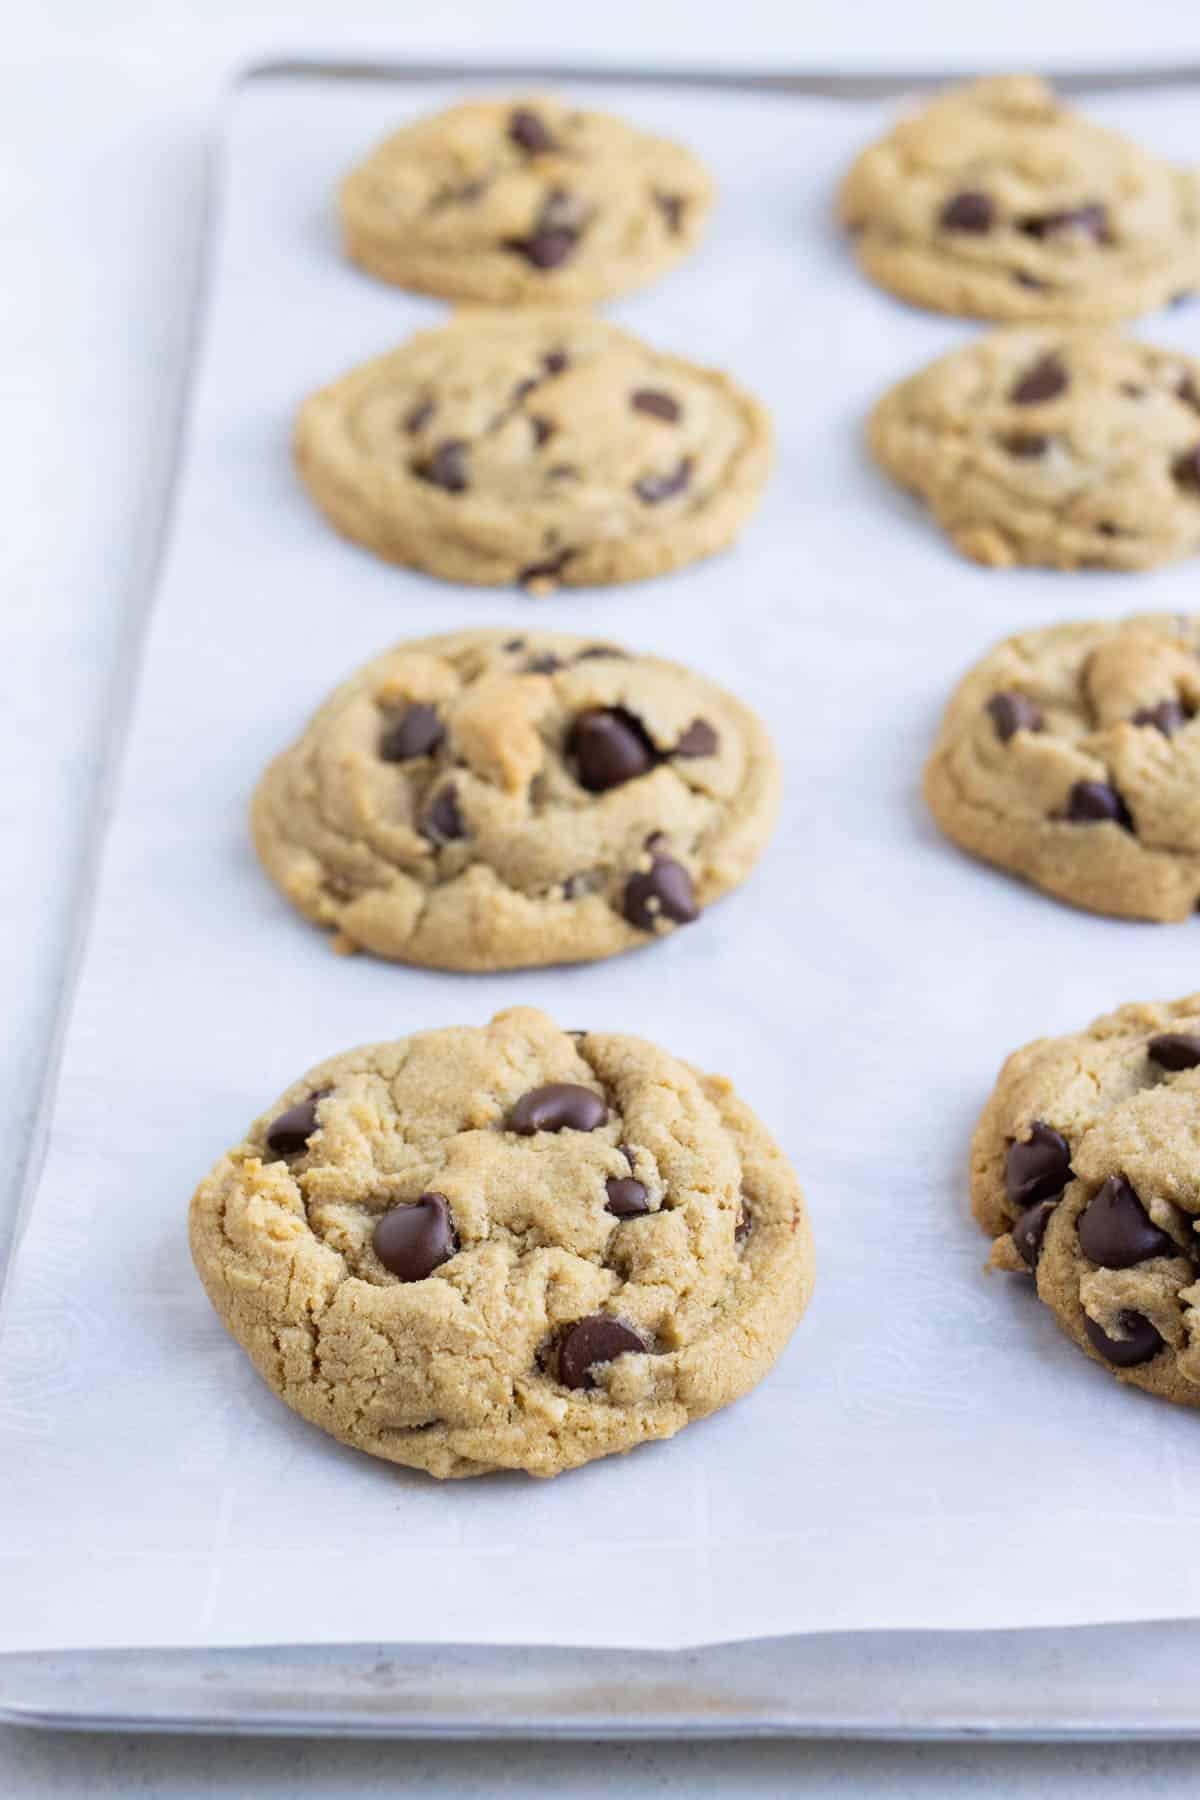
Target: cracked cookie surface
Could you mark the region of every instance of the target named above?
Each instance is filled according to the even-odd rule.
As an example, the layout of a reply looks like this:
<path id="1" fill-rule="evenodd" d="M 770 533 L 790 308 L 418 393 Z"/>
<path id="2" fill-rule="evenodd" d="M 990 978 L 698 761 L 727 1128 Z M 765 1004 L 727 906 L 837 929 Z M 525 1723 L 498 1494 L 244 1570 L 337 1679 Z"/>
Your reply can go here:
<path id="1" fill-rule="evenodd" d="M 604 113 L 574 108 L 546 96 L 516 100 L 465 103 L 396 131 L 344 180 L 339 198 L 344 238 L 349 257 L 370 273 L 406 288 L 474 304 L 588 304 L 623 294 L 662 275 L 697 248 L 712 204 L 712 183 L 702 163 L 686 148 Z"/>
<path id="2" fill-rule="evenodd" d="M 1038 1294 L 1074 1343 L 1121 1378 L 1181 1404 L 1200 1404 L 1200 1002 L 1197 993 L 1172 1003 L 1126 1005 L 1076 1034 L 1035 1041 L 1008 1058 L 972 1144 L 972 1205 L 978 1221 L 993 1238 L 993 1266 L 1036 1276 Z"/>
<path id="3" fill-rule="evenodd" d="M 966 675 L 949 702 L 924 778 L 926 800 L 943 831 L 963 848 L 1082 908 L 1101 913 L 1166 922 L 1189 919 L 1200 897 L 1200 618 L 1147 614 L 1116 622 L 1066 624 L 1020 634 L 999 644 Z"/>
<path id="4" fill-rule="evenodd" d="M 924 501 L 960 553 L 995 568 L 1020 564 L 1137 570 L 1200 552 L 1200 361 L 1101 332 L 1042 329 L 1000 331 L 956 350 L 891 389 L 876 406 L 867 425 L 870 448 L 881 468 Z"/>
<path id="5" fill-rule="evenodd" d="M 639 946 L 694 920 L 702 909 L 745 879 L 767 842 L 778 810 L 780 772 L 771 741 L 757 716 L 724 689 L 683 667 L 588 638 L 495 630 L 463 632 L 405 643 L 357 671 L 329 697 L 299 740 L 269 766 L 254 797 L 253 828 L 258 855 L 270 876 L 305 917 L 337 931 L 342 947 L 362 947 L 384 957 L 433 967 L 484 970 L 596 959 Z"/>
<path id="6" fill-rule="evenodd" d="M 784 1155 L 724 1078 L 702 1075 L 655 1045 L 618 1033 L 565 1033 L 535 1009 L 512 1008 L 483 1028 L 440 1029 L 332 1057 L 292 1086 L 200 1185 L 190 1206 L 194 1263 L 217 1312 L 276 1394 L 307 1419 L 360 1450 L 446 1478 L 514 1468 L 544 1477 L 673 1433 L 743 1395 L 768 1372 L 805 1308 L 812 1284 L 812 1245 L 801 1189 Z"/>
<path id="7" fill-rule="evenodd" d="M 589 316 L 541 311 L 463 313 L 441 328 L 423 332 L 308 398 L 294 432 L 296 463 L 313 499 L 338 530 L 384 558 L 463 583 L 523 585 L 530 591 L 640 579 L 682 566 L 728 547 L 758 502 L 771 465 L 771 429 L 765 410 L 725 376 L 651 349 L 624 331 Z"/>
<path id="8" fill-rule="evenodd" d="M 944 93 L 866 150 L 849 170 L 838 199 L 841 222 L 853 233 L 859 264 L 873 281 L 904 299 L 941 311 L 1001 320 L 1116 321 L 1165 304 L 1200 286 L 1200 172 L 1172 167 L 1128 139 L 1067 108 L 1040 78 L 1018 76 L 987 79 Z"/>

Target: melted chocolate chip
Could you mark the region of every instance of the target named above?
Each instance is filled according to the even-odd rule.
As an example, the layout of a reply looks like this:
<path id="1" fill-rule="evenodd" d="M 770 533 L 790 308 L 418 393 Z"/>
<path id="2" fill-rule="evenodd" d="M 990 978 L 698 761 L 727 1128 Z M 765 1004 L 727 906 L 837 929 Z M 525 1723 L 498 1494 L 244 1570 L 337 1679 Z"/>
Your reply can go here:
<path id="1" fill-rule="evenodd" d="M 405 429 L 409 432 L 414 434 L 422 430 L 431 420 L 436 410 L 435 401 L 427 398 L 419 403 L 410 413 L 405 420 Z"/>
<path id="2" fill-rule="evenodd" d="M 1031 1125 L 1029 1139 L 1011 1144 L 1007 1154 L 1005 1174 L 1007 1195 L 1010 1203 L 1023 1211 L 1038 1201 L 1059 1198 L 1073 1174 L 1070 1164 L 1070 1147 L 1062 1135 L 1040 1120 Z"/>
<path id="3" fill-rule="evenodd" d="M 538 1132 L 555 1132 L 565 1129 L 590 1132 L 603 1125 L 608 1118 L 608 1110 L 603 1100 L 592 1090 L 579 1084 L 552 1082 L 529 1091 L 518 1100 L 509 1114 L 508 1128 L 521 1135 L 532 1135 Z"/>
<path id="4" fill-rule="evenodd" d="M 656 764 L 657 756 L 653 745 L 640 721 L 624 708 L 593 708 L 576 717 L 567 740 L 567 751 L 574 761 L 579 782 L 586 790 L 594 792 L 606 791 L 645 773 Z"/>
<path id="5" fill-rule="evenodd" d="M 529 236 L 507 241 L 506 247 L 523 256 L 534 267 L 545 271 L 560 267 L 573 253 L 579 238 L 579 225 L 576 203 L 564 190 L 556 190 L 547 196 L 537 222 Z"/>
<path id="6" fill-rule="evenodd" d="M 719 736 L 715 729 L 704 719 L 697 718 L 689 725 L 670 753 L 674 756 L 686 758 L 707 756 L 716 754 L 719 748 Z"/>
<path id="7" fill-rule="evenodd" d="M 456 493 L 464 491 L 469 485 L 467 445 L 463 440 L 445 440 L 435 448 L 429 458 L 417 465 L 415 473 L 422 479 L 449 492 Z"/>
<path id="8" fill-rule="evenodd" d="M 561 349 L 546 353 L 543 357 L 543 366 L 547 375 L 553 377 L 565 371 L 568 366 L 568 357 L 566 351 Z"/>
<path id="9" fill-rule="evenodd" d="M 645 504 L 657 504 L 685 490 L 689 484 L 693 465 L 691 457 L 683 457 L 673 470 L 664 474 L 652 474 L 641 477 L 634 484 L 634 492 Z"/>
<path id="10" fill-rule="evenodd" d="M 965 190 L 954 195 L 944 205 L 939 216 L 939 222 L 942 229 L 969 233 L 984 234 L 990 230 L 995 218 L 995 205 L 990 195 L 983 191 Z"/>
<path id="11" fill-rule="evenodd" d="M 1036 1268 L 1050 1217 L 1059 1203 L 1056 1197 L 1036 1202 L 1021 1213 L 1011 1228 L 1011 1234 L 1014 1244 L 1025 1263 L 1032 1269 Z"/>
<path id="12" fill-rule="evenodd" d="M 655 190 L 653 198 L 662 213 L 669 230 L 674 234 L 678 234 L 681 229 L 685 210 L 686 202 L 683 196 Z"/>
<path id="13" fill-rule="evenodd" d="M 630 395 L 630 404 L 633 409 L 667 422 L 676 423 L 682 414 L 680 405 L 670 394 L 654 389 L 638 389 Z"/>
<path id="14" fill-rule="evenodd" d="M 557 428 L 551 421 L 540 415 L 530 415 L 530 421 L 536 447 L 541 447 L 554 435 Z"/>
<path id="15" fill-rule="evenodd" d="M 1156 728 L 1165 736 L 1170 737 L 1188 723 L 1191 716 L 1179 701 L 1164 701 L 1153 707 L 1140 709 L 1132 717 L 1132 722 L 1135 726 Z"/>
<path id="16" fill-rule="evenodd" d="M 556 141 L 539 115 L 530 109 L 518 108 L 511 113 L 508 129 L 508 135 L 511 141 L 530 154 L 546 153 L 557 148 Z"/>
<path id="17" fill-rule="evenodd" d="M 618 1319 L 598 1314 L 579 1320 L 568 1328 L 561 1339 L 558 1351 L 558 1373 L 561 1384 L 573 1389 L 590 1389 L 597 1385 L 591 1370 L 597 1365 L 607 1363 L 626 1353 L 645 1353 L 647 1346 L 638 1333 Z"/>
<path id="18" fill-rule="evenodd" d="M 574 660 L 578 662 L 590 660 L 608 659 L 629 660 L 629 653 L 617 647 L 604 645 L 592 645 L 577 653 Z"/>
<path id="19" fill-rule="evenodd" d="M 423 814 L 420 825 L 421 834 L 437 847 L 466 837 L 466 827 L 459 808 L 456 791 L 453 785 L 448 785 L 439 790 Z"/>
<path id="20" fill-rule="evenodd" d="M 1065 232 L 1078 232 L 1088 236 L 1097 242 L 1111 242 L 1106 206 L 1099 203 L 1090 203 L 1074 208 L 1061 210 L 1039 215 L 1030 215 L 1019 221 L 1019 229 L 1027 235 L 1039 240 Z"/>
<path id="21" fill-rule="evenodd" d="M 642 1216 L 650 1211 L 646 1187 L 633 1177 L 609 1177 L 606 1182 L 606 1211 L 621 1219 Z"/>
<path id="22" fill-rule="evenodd" d="M 445 731 L 435 707 L 422 703 L 413 703 L 399 719 L 385 730 L 379 742 L 378 753 L 382 761 L 394 763 L 431 755 L 445 739 Z"/>
<path id="23" fill-rule="evenodd" d="M 1124 800 L 1115 788 L 1106 783 L 1091 781 L 1078 781 L 1070 790 L 1065 818 L 1069 822 L 1085 824 L 1089 823 L 1112 822 L 1131 832 L 1134 828 L 1132 818 Z"/>
<path id="24" fill-rule="evenodd" d="M 1186 1033 L 1164 1033 L 1153 1037 L 1148 1044 L 1147 1049 L 1150 1059 L 1160 1067 L 1170 1072 L 1180 1072 L 1200 1066 L 1200 1034 Z"/>
<path id="25" fill-rule="evenodd" d="M 1107 1269 L 1125 1269 L 1157 1256 L 1176 1254 L 1176 1247 L 1171 1237 L 1152 1223 L 1133 1187 L 1124 1176 L 1114 1175 L 1107 1179 L 1078 1218 L 1077 1228 L 1080 1247 L 1090 1260 Z"/>
<path id="26" fill-rule="evenodd" d="M 1200 493 L 1200 444 L 1198 444 L 1177 458 L 1172 465 L 1172 474 L 1177 484 L 1182 487 Z"/>
<path id="27" fill-rule="evenodd" d="M 999 691 L 986 702 L 986 709 L 992 719 L 998 738 L 1005 743 L 1009 742 L 1019 729 L 1037 733 L 1043 729 L 1043 717 L 1039 708 L 1030 699 L 1016 691 Z"/>
<path id="28" fill-rule="evenodd" d="M 568 548 L 522 568 L 517 575 L 517 583 L 523 586 L 552 581 L 560 575 L 574 552 Z"/>
<path id="29" fill-rule="evenodd" d="M 276 1156 L 285 1157 L 300 1154 L 307 1148 L 308 1141 L 318 1128 L 317 1105 L 331 1090 L 323 1089 L 301 1102 L 287 1109 L 272 1122 L 266 1133 L 266 1145 Z"/>
<path id="30" fill-rule="evenodd" d="M 445 1196 L 431 1191 L 424 1194 L 414 1203 L 403 1203 L 393 1207 L 381 1217 L 375 1228 L 372 1241 L 376 1255 L 388 1270 L 406 1282 L 423 1280 L 456 1253 L 458 1244 L 451 1213 Z"/>
<path id="31" fill-rule="evenodd" d="M 1042 434 L 1019 432 L 1011 432 L 1000 439 L 1002 447 L 1012 456 L 1020 460 L 1035 460 L 1044 455 L 1050 446 L 1051 440 L 1049 436 Z"/>
<path id="32" fill-rule="evenodd" d="M 637 929 L 653 931 L 657 921 L 666 920 L 678 924 L 693 922 L 700 914 L 689 874 L 683 866 L 667 856 L 655 855 L 650 870 L 633 875 L 626 884 L 623 899 L 624 917 Z"/>
<path id="33" fill-rule="evenodd" d="M 1069 384 L 1069 377 L 1059 357 L 1052 352 L 1041 358 L 1020 377 L 1012 389 L 1009 396 L 1011 403 L 1019 405 L 1037 404 L 1054 398 L 1066 390 Z"/>
<path id="34" fill-rule="evenodd" d="M 1164 1341 L 1156 1329 L 1144 1315 L 1133 1310 L 1124 1310 L 1118 1315 L 1121 1328 L 1126 1335 L 1119 1339 L 1110 1338 L 1094 1320 L 1085 1314 L 1083 1321 L 1085 1332 L 1094 1349 L 1107 1361 L 1121 1367 L 1137 1366 L 1150 1360 L 1162 1349 Z"/>

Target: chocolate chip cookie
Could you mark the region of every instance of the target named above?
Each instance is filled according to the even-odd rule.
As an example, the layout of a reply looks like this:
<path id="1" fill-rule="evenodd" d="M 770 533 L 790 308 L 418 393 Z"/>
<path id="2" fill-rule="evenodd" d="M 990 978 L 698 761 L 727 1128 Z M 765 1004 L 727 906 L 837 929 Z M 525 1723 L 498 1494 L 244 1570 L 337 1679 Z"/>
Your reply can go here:
<path id="1" fill-rule="evenodd" d="M 1036 1273 L 1037 1292 L 1070 1338 L 1120 1378 L 1188 1406 L 1200 1403 L 1200 993 L 1166 1005 L 1127 1005 L 1073 1035 L 1036 1041 L 1010 1056 L 979 1124 L 972 1146 L 972 1204 L 978 1221 L 994 1240 L 992 1263 L 1001 1269 Z"/>
<path id="2" fill-rule="evenodd" d="M 1165 922 L 1189 919 L 1200 900 L 1200 638 L 1200 618 L 1141 614 L 1125 621 L 1066 624 L 1023 633 L 1002 642 L 966 675 L 951 699 L 925 773 L 925 796 L 940 827 L 963 848 L 1078 906 L 1100 913 Z"/>
<path id="3" fill-rule="evenodd" d="M 200 1185 L 190 1207 L 195 1265 L 217 1312 L 276 1394 L 308 1420 L 367 1453 L 449 1478 L 511 1468 L 546 1477 L 674 1432 L 742 1396 L 768 1372 L 804 1310 L 812 1284 L 812 1244 L 800 1186 L 781 1151 L 724 1078 L 701 1074 L 653 1044 L 617 1033 L 562 1032 L 542 1012 L 516 1007 L 484 1027 L 435 1030 L 334 1056 L 293 1085 Z"/>
<path id="4" fill-rule="evenodd" d="M 1001 320 L 1115 321 L 1166 304 L 1200 285 L 1200 173 L 1170 166 L 1123 137 L 1068 109 L 1042 80 L 1004 76 L 947 91 L 861 154 L 846 177 L 839 199 L 840 220 L 854 235 L 858 261 L 870 278 L 902 298 L 940 311 Z"/>
<path id="5" fill-rule="evenodd" d="M 542 97 L 512 101 L 470 101 L 395 132 L 346 178 L 340 193 L 341 216 L 348 255 L 368 272 L 403 287 L 462 302 L 585 305 L 623 294 L 658 277 L 690 254 L 700 241 L 712 200 L 712 181 L 691 151 L 606 114 Z"/>
<path id="6" fill-rule="evenodd" d="M 459 582 L 522 585 L 530 591 L 640 579 L 679 567 L 727 547 L 758 502 L 771 462 L 771 426 L 762 407 L 724 375 L 649 349 L 633 336 L 587 315 L 527 311 L 465 314 L 358 368 L 307 400 L 295 433 L 296 464 L 314 500 L 339 531 L 387 559 Z"/>
<path id="7" fill-rule="evenodd" d="M 779 803 L 780 769 L 765 727 L 747 707 L 717 685 L 677 665 L 592 639 L 561 634 L 470 631 L 405 643 L 360 669 L 328 699 L 297 742 L 274 761 L 261 781 L 252 807 L 255 844 L 266 871 L 305 917 L 336 932 L 338 945 L 433 968 L 488 970 L 597 959 L 650 942 L 696 920 L 706 907 L 747 877 L 771 833 Z"/>
<path id="8" fill-rule="evenodd" d="M 1060 568 L 1143 569 L 1200 551 L 1200 361 L 1103 333 L 1039 328 L 998 332 L 957 349 L 886 393 L 869 418 L 870 448 L 881 468 L 927 503 L 938 523 L 964 555 L 995 568 L 1029 563 Z"/>

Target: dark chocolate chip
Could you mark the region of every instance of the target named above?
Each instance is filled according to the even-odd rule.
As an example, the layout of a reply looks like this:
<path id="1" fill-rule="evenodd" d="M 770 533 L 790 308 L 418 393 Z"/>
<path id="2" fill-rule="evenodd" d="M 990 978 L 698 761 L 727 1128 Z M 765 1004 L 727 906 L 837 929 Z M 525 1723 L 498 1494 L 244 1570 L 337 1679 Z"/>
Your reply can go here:
<path id="1" fill-rule="evenodd" d="M 671 395 L 660 390 L 650 389 L 638 389 L 631 394 L 630 403 L 633 409 L 673 424 L 681 417 L 681 406 Z"/>
<path id="2" fill-rule="evenodd" d="M 405 421 L 405 428 L 411 433 L 417 433 L 427 425 L 435 413 L 436 408 L 433 400 L 427 398 L 419 403 L 408 416 Z"/>
<path id="3" fill-rule="evenodd" d="M 286 1110 L 273 1121 L 266 1131 L 266 1145 L 276 1156 L 285 1157 L 300 1154 L 307 1148 L 308 1141 L 318 1128 L 317 1112 L 318 1102 L 332 1090 L 324 1089 Z"/>
<path id="4" fill-rule="evenodd" d="M 560 658 L 552 652 L 545 652 L 530 657 L 523 666 L 523 672 L 546 675 L 555 673 L 564 666 Z"/>
<path id="5" fill-rule="evenodd" d="M 1020 377 L 1012 389 L 1009 397 L 1012 403 L 1019 405 L 1037 404 L 1054 398 L 1066 390 L 1069 384 L 1069 377 L 1059 357 L 1052 352 L 1043 356 Z"/>
<path id="6" fill-rule="evenodd" d="M 505 641 L 502 647 L 505 652 L 514 653 L 525 648 L 527 640 L 522 637 L 516 637 L 509 640 Z"/>
<path id="7" fill-rule="evenodd" d="M 464 491 L 468 486 L 467 444 L 461 440 L 445 440 L 435 448 L 429 458 L 417 465 L 416 472 L 420 478 L 449 492 L 456 493 Z"/>
<path id="8" fill-rule="evenodd" d="M 422 703 L 413 703 L 399 719 L 385 730 L 379 742 L 378 753 L 384 762 L 400 762 L 432 754 L 444 742 L 445 732 L 435 707 Z"/>
<path id="9" fill-rule="evenodd" d="M 645 1215 L 649 1210 L 648 1192 L 642 1183 L 631 1177 L 609 1177 L 606 1182 L 607 1201 L 605 1210 L 621 1219 Z"/>
<path id="10" fill-rule="evenodd" d="M 946 230 L 983 234 L 990 230 L 995 218 L 995 205 L 990 195 L 983 191 L 966 190 L 953 195 L 942 208 L 939 220 L 941 227 Z"/>
<path id="11" fill-rule="evenodd" d="M 1000 691 L 993 695 L 985 705 L 993 723 L 1000 741 L 1008 743 L 1018 730 L 1037 732 L 1043 729 L 1043 717 L 1039 708 L 1030 699 L 1016 691 Z"/>
<path id="12" fill-rule="evenodd" d="M 640 721 L 624 708 L 592 708 L 577 716 L 567 739 L 567 753 L 573 759 L 580 784 L 590 792 L 606 791 L 647 772 L 658 761 L 654 747 Z"/>
<path id="13" fill-rule="evenodd" d="M 1005 1174 L 1007 1195 L 1010 1202 L 1023 1211 L 1038 1201 L 1059 1198 L 1073 1174 L 1070 1164 L 1070 1147 L 1062 1135 L 1041 1121 L 1035 1121 L 1031 1126 L 1029 1138 L 1023 1142 L 1013 1142 L 1007 1153 Z"/>
<path id="14" fill-rule="evenodd" d="M 539 229 L 526 239 L 509 241 L 507 247 L 523 255 L 532 266 L 540 270 L 547 271 L 559 267 L 568 260 L 575 248 L 579 233 L 572 227 L 560 227 L 553 229 Z"/>
<path id="15" fill-rule="evenodd" d="M 551 421 L 540 415 L 530 415 L 530 422 L 533 432 L 535 445 L 540 448 L 554 435 L 557 428 Z"/>
<path id="16" fill-rule="evenodd" d="M 664 474 L 652 474 L 641 477 L 634 484 L 634 492 L 646 504 L 657 504 L 685 490 L 690 481 L 693 460 L 689 457 L 683 457 L 673 470 Z"/>
<path id="17" fill-rule="evenodd" d="M 1036 1202 L 1021 1213 L 1010 1230 L 1014 1244 L 1025 1263 L 1031 1268 L 1036 1268 L 1050 1217 L 1059 1202 L 1055 1197 Z"/>
<path id="18" fill-rule="evenodd" d="M 637 929 L 652 931 L 660 919 L 683 925 L 696 920 L 700 913 L 689 874 L 683 866 L 668 856 L 655 855 L 650 870 L 633 875 L 626 884 L 623 899 L 624 917 Z"/>
<path id="19" fill-rule="evenodd" d="M 1198 444 L 1177 458 L 1172 465 L 1172 473 L 1176 482 L 1182 487 L 1200 492 L 1200 444 Z"/>
<path id="20" fill-rule="evenodd" d="M 1099 203 L 1089 203 L 1076 208 L 1066 209 L 1040 215 L 1030 215 L 1018 222 L 1020 230 L 1029 236 L 1040 240 L 1063 232 L 1076 231 L 1091 237 L 1096 242 L 1111 242 L 1106 206 Z"/>
<path id="21" fill-rule="evenodd" d="M 591 1369 L 598 1364 L 608 1363 L 625 1353 L 644 1353 L 647 1347 L 640 1335 L 629 1326 L 614 1317 L 598 1314 L 579 1320 L 568 1328 L 560 1341 L 558 1353 L 558 1373 L 561 1384 L 573 1389 L 589 1389 L 597 1386 Z"/>
<path id="22" fill-rule="evenodd" d="M 1105 1181 L 1078 1219 L 1077 1228 L 1080 1247 L 1089 1259 L 1107 1269 L 1125 1269 L 1157 1256 L 1177 1254 L 1176 1247 L 1171 1237 L 1152 1223 L 1133 1187 L 1123 1175 L 1113 1175 Z"/>
<path id="23" fill-rule="evenodd" d="M 1022 270 L 1013 270 L 1013 279 L 1018 285 L 1031 291 L 1040 292 L 1051 291 L 1053 284 L 1046 280 Z"/>
<path id="24" fill-rule="evenodd" d="M 739 1247 L 749 1238 L 753 1225 L 753 1210 L 744 1195 L 740 1199 L 737 1217 L 735 1223 L 734 1236 L 735 1242 Z"/>
<path id="25" fill-rule="evenodd" d="M 709 756 L 716 753 L 719 748 L 719 736 L 715 729 L 704 719 L 697 718 L 689 725 L 672 750 L 671 755 L 685 758 Z"/>
<path id="26" fill-rule="evenodd" d="M 1191 716 L 1179 701 L 1164 701 L 1153 707 L 1140 709 L 1132 717 L 1132 723 L 1137 726 L 1157 728 L 1164 736 L 1170 737 L 1188 723 Z"/>
<path id="27" fill-rule="evenodd" d="M 1070 791 L 1065 817 L 1068 822 L 1083 823 L 1113 822 L 1130 832 L 1134 830 L 1132 818 L 1124 800 L 1115 788 L 1106 783 L 1084 780 L 1074 784 Z"/>
<path id="28" fill-rule="evenodd" d="M 1000 439 L 1003 448 L 1012 456 L 1021 460 L 1035 460 L 1044 455 L 1050 446 L 1051 440 L 1049 436 L 1042 434 L 1019 432 L 1011 432 Z"/>
<path id="29" fill-rule="evenodd" d="M 379 1219 L 372 1236 L 375 1253 L 386 1268 L 405 1282 L 422 1281 L 457 1252 L 458 1243 L 448 1202 L 443 1194 L 432 1192 L 421 1195 L 415 1203 L 402 1203 L 393 1207 Z"/>
<path id="30" fill-rule="evenodd" d="M 668 228 L 675 235 L 681 230 L 686 203 L 684 197 L 656 190 L 653 197 L 663 215 Z"/>
<path id="31" fill-rule="evenodd" d="M 518 108 L 511 113 L 508 129 L 508 137 L 522 149 L 531 154 L 543 153 L 557 149 L 556 141 L 539 115 L 530 109 Z"/>
<path id="32" fill-rule="evenodd" d="M 575 662 L 590 660 L 608 659 L 629 660 L 629 653 L 617 647 L 602 645 L 592 645 L 577 653 Z"/>
<path id="33" fill-rule="evenodd" d="M 1083 1321 L 1085 1332 L 1094 1349 L 1107 1361 L 1121 1367 L 1137 1366 L 1150 1360 L 1162 1349 L 1164 1341 L 1156 1329 L 1146 1317 L 1135 1310 L 1123 1310 L 1119 1315 L 1119 1322 L 1125 1336 L 1119 1339 L 1110 1338 L 1094 1320 L 1085 1314 Z"/>
<path id="34" fill-rule="evenodd" d="M 521 569 L 516 577 L 519 585 L 531 585 L 537 582 L 551 581 L 561 574 L 574 551 L 564 549 Z"/>
<path id="35" fill-rule="evenodd" d="M 565 350 L 557 350 L 543 354 L 543 366 L 547 375 L 552 377 L 562 373 L 568 366 L 568 357 Z"/>
<path id="36" fill-rule="evenodd" d="M 538 1132 L 555 1132 L 565 1129 L 590 1132 L 603 1125 L 608 1118 L 608 1109 L 601 1097 L 589 1088 L 577 1084 L 553 1082 L 529 1091 L 516 1102 L 509 1115 L 508 1128 L 521 1135 L 531 1135 Z"/>
<path id="37" fill-rule="evenodd" d="M 1150 1059 L 1159 1066 L 1170 1072 L 1180 1072 L 1200 1066 L 1200 1034 L 1186 1033 L 1164 1033 L 1153 1037 L 1149 1042 L 1147 1048 Z"/>
<path id="38" fill-rule="evenodd" d="M 447 785 L 439 790 L 423 814 L 420 826 L 421 833 L 436 847 L 466 837 L 466 827 L 459 808 L 456 791 L 453 785 Z"/>

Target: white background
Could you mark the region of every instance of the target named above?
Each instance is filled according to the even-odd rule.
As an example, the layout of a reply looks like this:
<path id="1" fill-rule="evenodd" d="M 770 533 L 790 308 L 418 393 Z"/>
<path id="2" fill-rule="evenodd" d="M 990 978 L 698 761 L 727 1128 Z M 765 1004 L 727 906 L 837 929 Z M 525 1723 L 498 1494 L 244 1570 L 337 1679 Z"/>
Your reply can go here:
<path id="1" fill-rule="evenodd" d="M 8 412 L 0 442 L 4 481 L 2 677 L 10 725 L 0 749 L 1 913 L 8 926 L 0 952 L 7 1006 L 4 1056 L 14 1174 L 36 1092 L 84 823 L 92 810 L 98 725 L 110 700 L 114 645 L 145 574 L 146 535 L 161 502 L 164 464 L 177 413 L 214 97 L 227 64 L 250 52 L 286 45 L 576 54 L 788 64 L 1116 62 L 1134 55 L 1169 61 L 1200 53 L 1200 24 L 1185 3 L 957 5 L 862 3 L 839 19 L 810 5 L 610 4 L 594 9 L 533 4 L 362 7 L 276 6 L 136 7 L 63 0 L 10 25 L 0 83 L 7 142 L 0 170 L 0 211 L 9 252 L 0 293 Z M 965 1787 L 1031 1794 L 1086 1770 L 1098 1791 L 1181 1792 L 1188 1753 L 725 1749 L 502 1752 L 265 1747 L 56 1742 L 7 1733 L 0 1737 L 0 1774 L 7 1793 L 200 1792 L 371 1792 L 396 1791 L 402 1769 L 444 1792 L 657 1790 L 695 1792 L 709 1779 L 723 1791 L 958 1793 Z"/>

